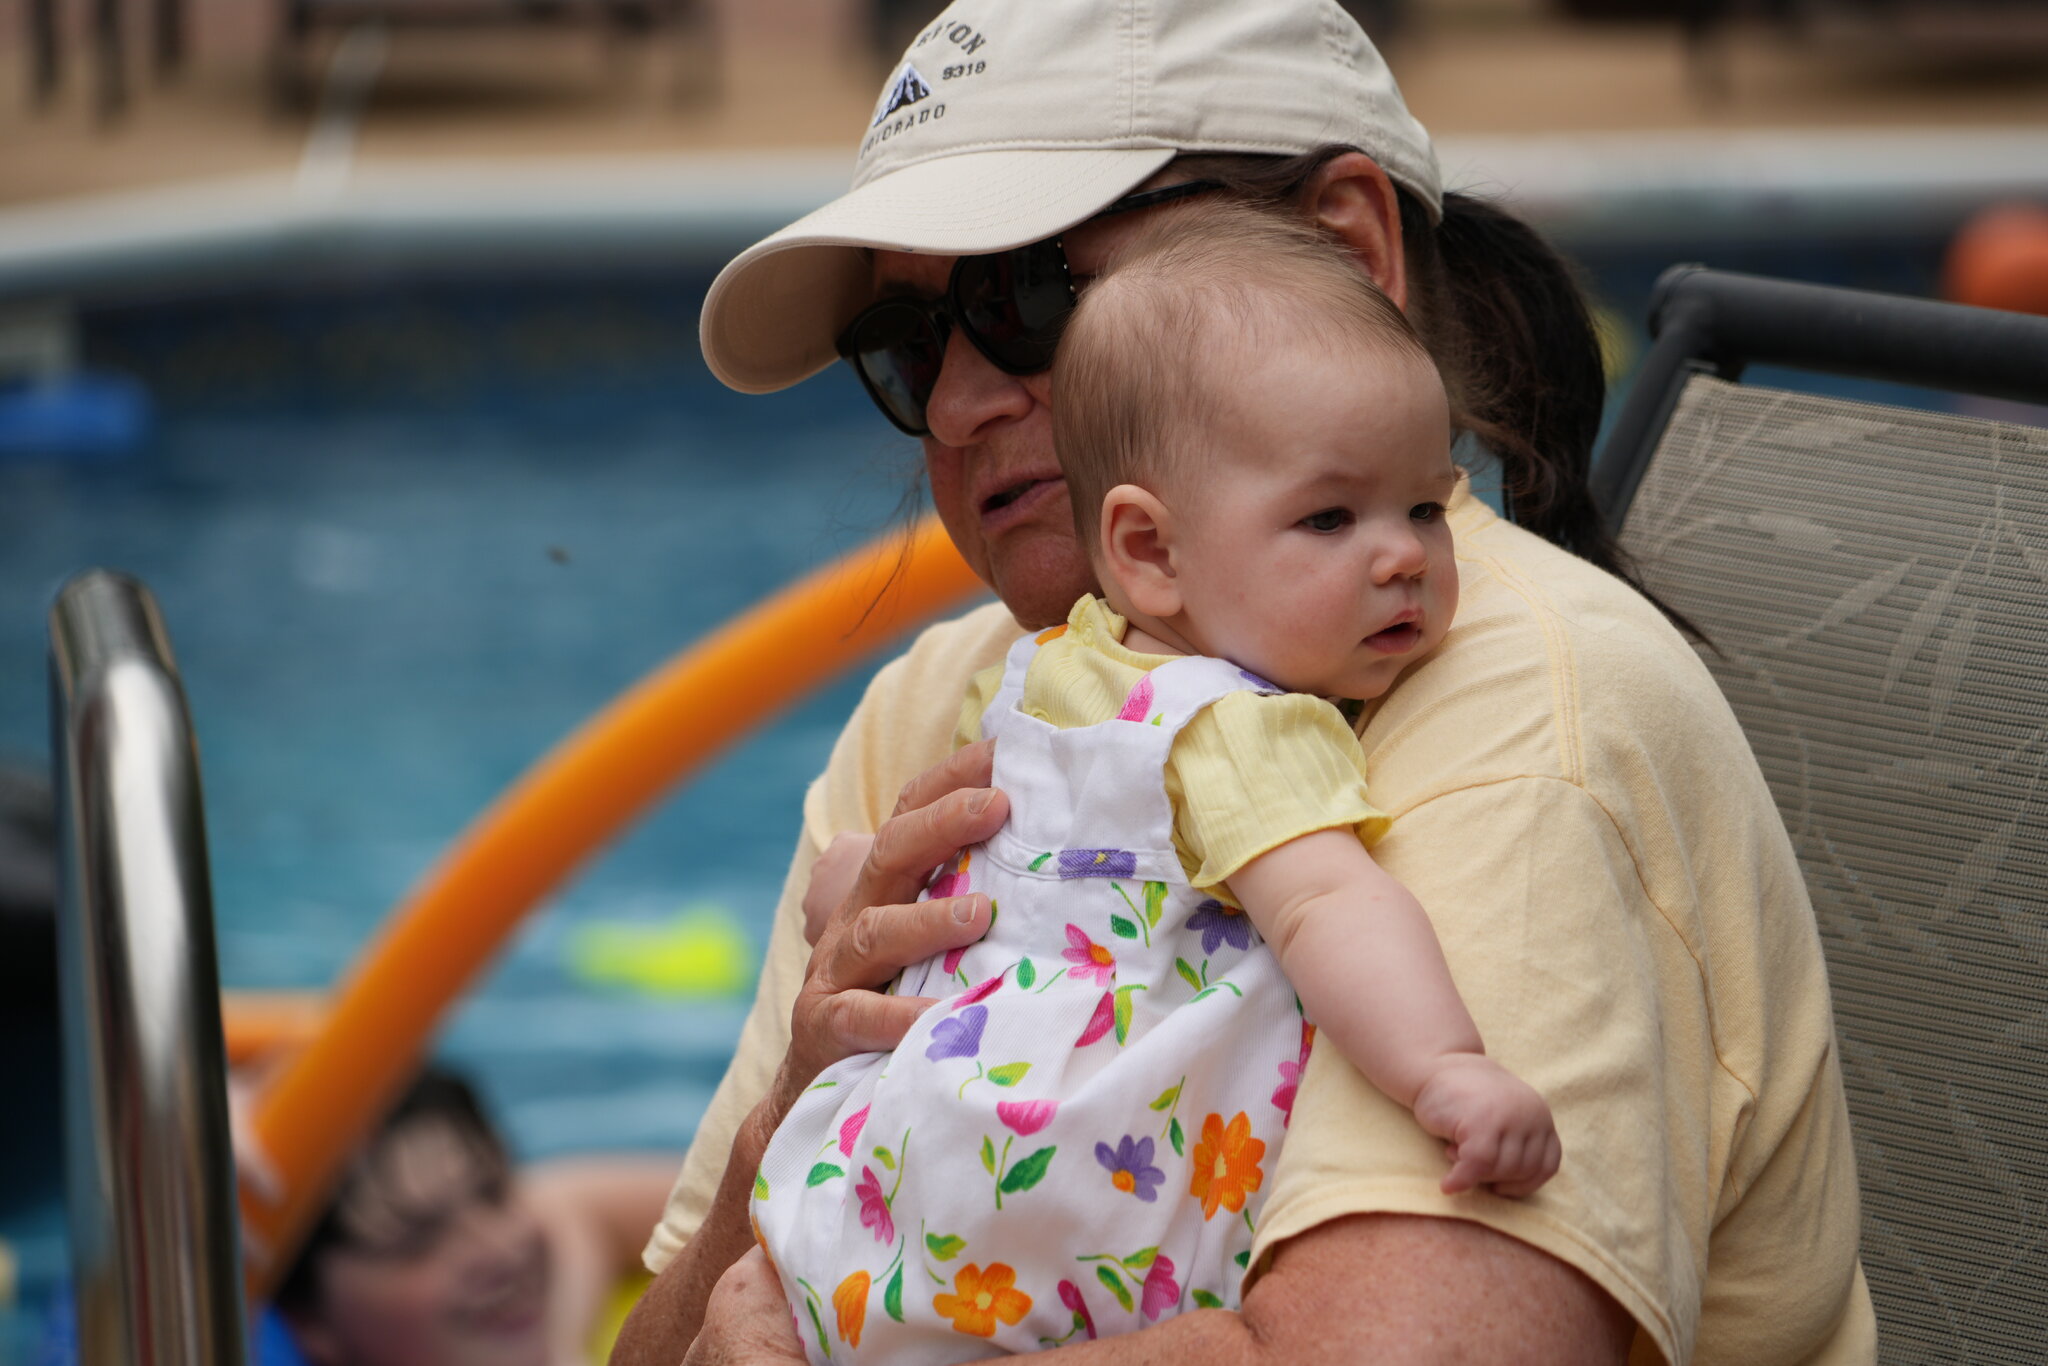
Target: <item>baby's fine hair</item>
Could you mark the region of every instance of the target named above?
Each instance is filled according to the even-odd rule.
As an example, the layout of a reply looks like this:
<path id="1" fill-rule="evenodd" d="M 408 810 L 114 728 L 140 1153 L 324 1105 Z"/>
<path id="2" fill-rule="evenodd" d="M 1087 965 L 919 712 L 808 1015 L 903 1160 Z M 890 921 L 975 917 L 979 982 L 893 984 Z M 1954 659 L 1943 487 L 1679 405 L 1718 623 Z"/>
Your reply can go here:
<path id="1" fill-rule="evenodd" d="M 1122 482 L 1153 488 L 1201 450 L 1200 435 L 1219 413 L 1234 368 L 1262 348 L 1366 349 L 1384 357 L 1405 355 L 1435 366 L 1429 352 L 1404 314 L 1348 256 L 1342 244 L 1300 217 L 1263 211 L 1233 200 L 1205 199 L 1155 212 L 1115 248 L 1066 323 L 1053 368 L 1055 444 L 1069 488 L 1078 534 L 1093 556 L 1103 495 Z"/>

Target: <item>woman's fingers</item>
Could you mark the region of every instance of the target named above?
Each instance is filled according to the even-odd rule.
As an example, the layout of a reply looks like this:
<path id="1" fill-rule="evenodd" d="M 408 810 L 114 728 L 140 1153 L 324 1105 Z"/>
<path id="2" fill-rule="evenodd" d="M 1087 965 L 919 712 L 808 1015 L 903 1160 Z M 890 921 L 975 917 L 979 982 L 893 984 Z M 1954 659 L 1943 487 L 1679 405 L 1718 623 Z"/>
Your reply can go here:
<path id="1" fill-rule="evenodd" d="M 973 942 L 986 932 L 989 922 L 989 903 L 986 895 L 971 895 L 897 905 L 854 905 L 835 925 L 813 954 L 811 976 L 805 988 L 830 994 L 881 986 L 906 966 Z"/>
<path id="2" fill-rule="evenodd" d="M 879 906 L 913 901 L 932 870 L 959 850 L 985 840 L 1001 828 L 1008 815 L 1007 797 L 995 789 L 981 787 L 952 790 L 921 807 L 906 810 L 881 824 L 849 899 L 854 906 Z"/>
<path id="3" fill-rule="evenodd" d="M 943 761 L 910 780 L 901 791 L 893 815 L 900 815 L 925 807 L 950 792 L 965 788 L 983 788 L 989 785 L 993 772 L 994 740 L 984 740 L 956 750 Z"/>

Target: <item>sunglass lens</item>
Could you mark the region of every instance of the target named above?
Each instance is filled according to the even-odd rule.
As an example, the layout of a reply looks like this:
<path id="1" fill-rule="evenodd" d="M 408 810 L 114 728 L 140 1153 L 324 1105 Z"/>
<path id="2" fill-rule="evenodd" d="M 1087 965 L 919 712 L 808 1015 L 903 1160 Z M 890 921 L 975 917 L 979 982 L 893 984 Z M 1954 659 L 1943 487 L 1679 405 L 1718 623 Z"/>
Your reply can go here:
<path id="1" fill-rule="evenodd" d="M 884 302 L 865 311 L 849 330 L 847 354 L 864 379 L 876 401 L 893 423 L 910 435 L 923 435 L 927 431 L 926 404 L 936 385 L 945 354 L 945 338 L 937 322 L 921 307 L 907 302 Z"/>
<path id="2" fill-rule="evenodd" d="M 1014 373 L 1037 373 L 1051 365 L 1060 324 L 1073 305 L 1073 294 L 1063 250 L 1055 239 L 996 255 L 962 258 L 954 294 L 964 323 L 983 351 L 996 364 Z"/>

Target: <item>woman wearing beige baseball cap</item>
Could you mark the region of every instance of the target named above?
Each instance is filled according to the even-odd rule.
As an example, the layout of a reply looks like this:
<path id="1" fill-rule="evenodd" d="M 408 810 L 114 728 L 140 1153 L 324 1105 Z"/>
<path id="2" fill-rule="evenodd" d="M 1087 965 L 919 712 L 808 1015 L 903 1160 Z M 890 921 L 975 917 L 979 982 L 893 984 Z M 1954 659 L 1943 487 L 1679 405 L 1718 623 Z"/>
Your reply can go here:
<path id="1" fill-rule="evenodd" d="M 1059 319 L 1127 223 L 1166 198 L 1224 194 L 1316 221 L 1412 317 L 1498 464 L 1512 522 L 1461 490 L 1450 509 L 1463 588 L 1459 620 L 1436 654 L 1365 714 L 1360 731 L 1377 802 L 1396 822 L 1375 855 L 1428 906 L 1461 990 L 1492 1049 L 1551 1100 L 1569 1162 L 1536 1197 L 1443 1196 L 1434 1142 L 1335 1055 L 1313 1055 L 1268 1184 L 1241 1312 L 1195 1309 L 1146 1327 L 1107 1301 L 1090 1309 L 1075 1361 L 1424 1361 L 1846 1363 L 1874 1360 L 1874 1322 L 1858 1259 L 1855 1174 L 1818 938 L 1787 838 L 1737 725 L 1687 643 L 1627 582 L 1585 485 L 1604 384 L 1586 311 L 1558 258 L 1511 216 L 1441 188 L 1433 152 L 1377 53 L 1332 0 L 958 0 L 915 39 L 875 105 L 849 193 L 743 253 L 714 282 L 702 316 L 706 361 L 728 385 L 760 393 L 793 384 L 844 355 L 892 423 L 921 437 L 934 501 L 956 544 L 1002 601 L 929 631 L 877 677 L 812 790 L 752 1014 L 646 1254 L 658 1278 L 620 1338 L 616 1363 L 802 1361 L 780 1287 L 752 1246 L 745 1209 L 761 1151 L 794 1097 L 837 1057 L 895 1044 L 919 1007 L 877 991 L 903 966 L 978 937 L 990 919 L 985 897 L 915 901 L 931 869 L 1005 820 L 984 744 L 946 753 L 967 679 L 1095 587 L 1053 453 L 1047 368 Z M 814 951 L 803 942 L 807 893 L 855 868 L 851 895 L 832 908 Z"/>

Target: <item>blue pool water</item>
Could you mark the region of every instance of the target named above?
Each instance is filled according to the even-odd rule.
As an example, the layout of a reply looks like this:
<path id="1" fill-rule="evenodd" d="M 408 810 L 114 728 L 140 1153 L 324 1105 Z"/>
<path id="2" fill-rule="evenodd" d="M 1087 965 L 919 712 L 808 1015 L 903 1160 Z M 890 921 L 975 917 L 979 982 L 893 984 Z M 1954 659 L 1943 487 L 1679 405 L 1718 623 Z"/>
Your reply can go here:
<path id="1" fill-rule="evenodd" d="M 154 436 L 128 460 L 0 460 L 0 762 L 45 763 L 44 611 L 61 580 L 91 564 L 130 570 L 157 592 L 182 666 L 202 750 L 224 982 L 237 987 L 317 987 L 332 981 L 383 916 L 475 815 L 551 744 L 678 648 L 900 515 L 916 457 L 841 370 L 769 400 L 732 395 L 709 378 L 695 349 L 695 316 L 707 275 L 580 272 L 523 278 L 365 279 L 101 308 L 84 317 L 87 363 L 143 382 L 158 411 Z M 744 998 L 658 1000 L 579 979 L 564 952 L 577 927 L 599 921 L 660 922 L 693 905 L 728 910 L 760 946 L 792 838 L 800 796 L 873 665 L 806 702 L 673 795 L 534 918 L 445 1032 L 441 1051 L 474 1074 L 522 1154 L 686 1144 L 737 1035 Z M 1584 253 L 1593 287 L 1623 321 L 1639 318 L 1656 272 L 1676 259 L 1921 294 L 1932 286 L 1937 241 L 1696 247 L 1654 242 Z M 58 1222 L 53 1182 L 28 1195 L 0 1186 L 0 1230 L 49 1258 Z M 36 1091 L 14 1133 L 55 1133 L 55 1107 Z"/>

